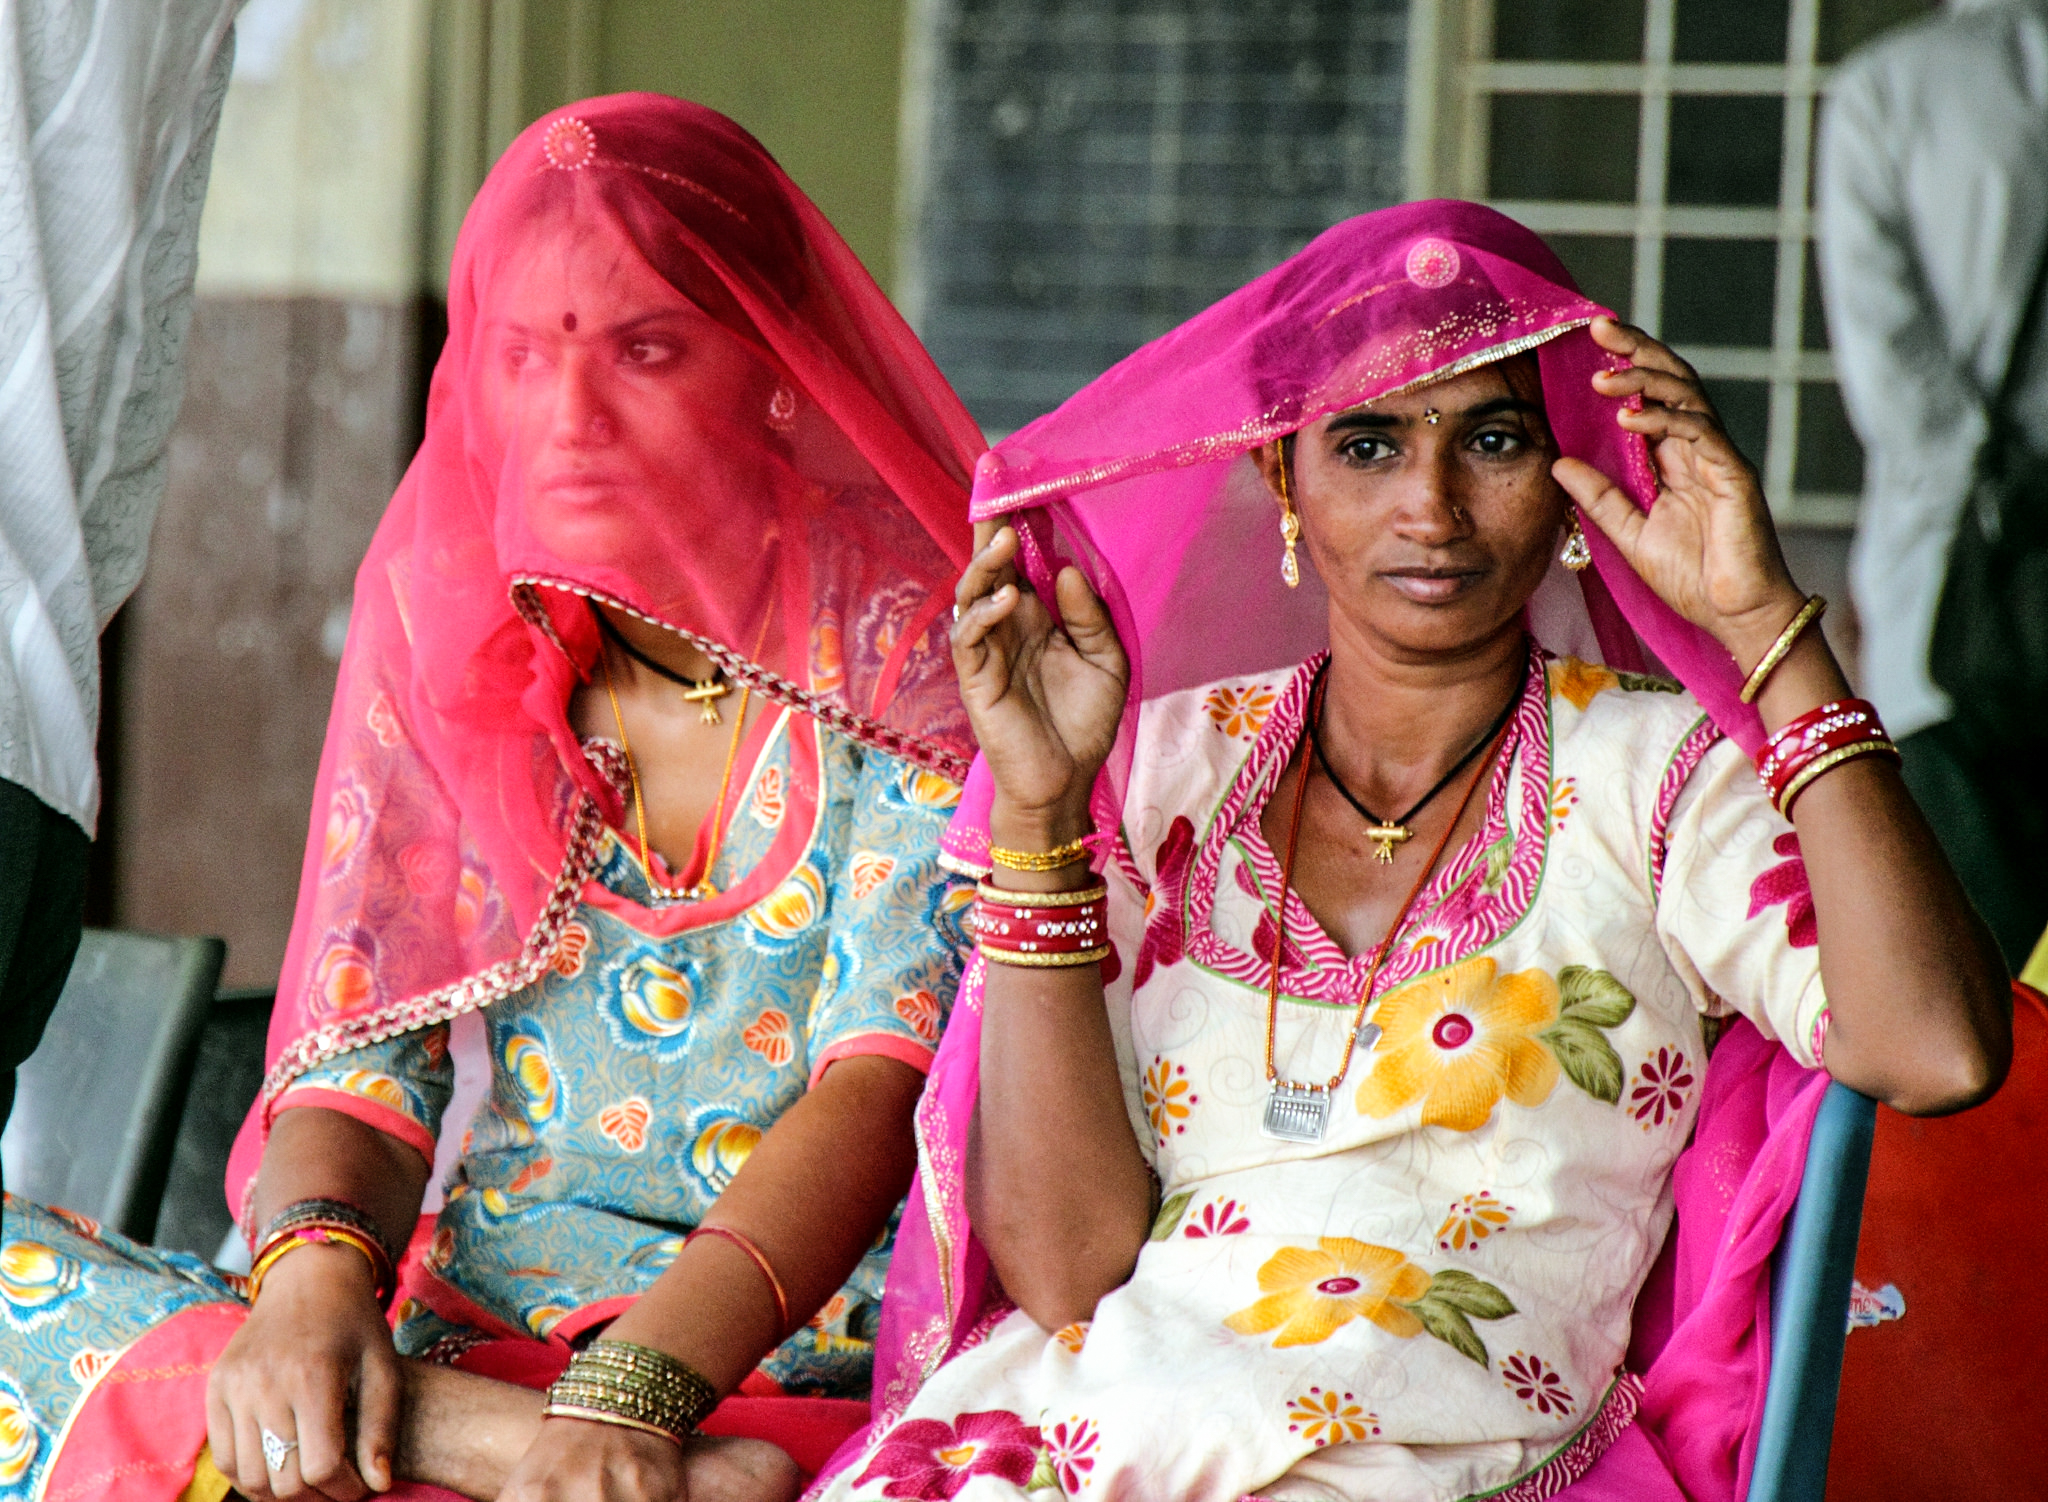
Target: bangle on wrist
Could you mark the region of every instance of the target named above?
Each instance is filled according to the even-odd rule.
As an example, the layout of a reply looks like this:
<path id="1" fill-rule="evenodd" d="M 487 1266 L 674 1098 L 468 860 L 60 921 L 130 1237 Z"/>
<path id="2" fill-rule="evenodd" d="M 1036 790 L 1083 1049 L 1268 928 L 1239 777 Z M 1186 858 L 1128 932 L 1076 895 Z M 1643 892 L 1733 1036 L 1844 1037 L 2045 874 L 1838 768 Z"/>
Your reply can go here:
<path id="1" fill-rule="evenodd" d="M 369 1262 L 377 1304 L 384 1305 L 395 1291 L 395 1274 L 389 1258 L 379 1243 L 350 1226 L 315 1223 L 291 1227 L 268 1238 L 252 1260 L 248 1283 L 248 1299 L 252 1308 L 256 1304 L 267 1276 L 285 1256 L 311 1245 L 340 1245 L 352 1248 Z"/>
<path id="2" fill-rule="evenodd" d="M 1810 596 L 1768 649 L 1745 680 L 1738 697 L 1741 703 L 1750 704 L 1755 701 L 1771 675 L 1784 660 L 1805 630 L 1823 615 L 1827 603 L 1824 597 L 1815 594 Z"/>
<path id="3" fill-rule="evenodd" d="M 613 1339 L 600 1339 L 573 1355 L 565 1371 L 547 1390 L 543 1416 L 577 1418 L 657 1434 L 682 1445 L 718 1404 L 717 1390 L 707 1379 L 686 1364 L 655 1349 Z"/>
<path id="4" fill-rule="evenodd" d="M 1787 723 L 1767 740 L 1757 760 L 1758 774 L 1776 811 L 1789 819 L 1794 801 L 1814 780 L 1836 767 L 1861 756 L 1882 755 L 1896 762 L 1900 757 L 1870 702 L 1854 698 L 1828 701 Z"/>
<path id="5" fill-rule="evenodd" d="M 1109 955 L 1106 885 L 1100 882 L 1079 891 L 1048 893 L 1013 892 L 981 884 L 969 922 L 983 957 L 990 962 L 1032 968 L 1067 968 L 1097 963 Z"/>
<path id="6" fill-rule="evenodd" d="M 776 1339 L 778 1343 L 788 1338 L 791 1331 L 790 1310 L 786 1291 L 771 1262 L 752 1239 L 728 1227 L 717 1225 L 700 1225 L 687 1234 L 684 1241 L 685 1246 L 703 1235 L 726 1241 L 741 1250 L 756 1266 L 769 1287 L 776 1309 Z"/>
<path id="7" fill-rule="evenodd" d="M 1040 873 L 1054 871 L 1086 862 L 1089 857 L 1084 836 L 1042 852 L 1010 849 L 991 844 L 988 854 L 994 866 L 1017 871 Z"/>

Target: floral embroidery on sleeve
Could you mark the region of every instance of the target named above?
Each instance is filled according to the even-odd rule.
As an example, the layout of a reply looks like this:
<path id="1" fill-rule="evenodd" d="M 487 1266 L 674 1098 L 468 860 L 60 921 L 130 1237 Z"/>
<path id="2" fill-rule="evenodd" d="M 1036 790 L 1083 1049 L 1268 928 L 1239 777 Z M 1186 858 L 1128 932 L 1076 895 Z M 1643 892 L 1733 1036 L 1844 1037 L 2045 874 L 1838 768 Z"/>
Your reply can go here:
<path id="1" fill-rule="evenodd" d="M 1771 907 L 1783 903 L 1790 945 L 1795 948 L 1814 947 L 1818 941 L 1815 909 L 1796 833 L 1786 832 L 1773 840 L 1772 851 L 1786 859 L 1762 873 L 1751 885 L 1748 918 L 1754 919 Z"/>

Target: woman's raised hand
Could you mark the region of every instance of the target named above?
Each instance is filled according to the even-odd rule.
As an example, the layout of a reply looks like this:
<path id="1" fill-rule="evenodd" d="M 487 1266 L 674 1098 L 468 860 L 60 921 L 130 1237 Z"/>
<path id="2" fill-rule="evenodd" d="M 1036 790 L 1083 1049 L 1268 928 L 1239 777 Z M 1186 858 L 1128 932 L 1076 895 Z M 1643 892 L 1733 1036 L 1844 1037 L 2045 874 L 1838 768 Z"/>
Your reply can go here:
<path id="1" fill-rule="evenodd" d="M 1013 527 L 984 524 L 977 528 L 977 551 L 956 588 L 957 617 L 952 632 L 952 650 L 962 692 L 981 750 L 996 784 L 998 841 L 1027 839 L 1052 845 L 1077 836 L 1087 828 L 1087 801 L 1095 778 L 1113 743 L 1129 684 L 1129 663 L 1106 609 L 1079 571 L 1069 566 L 1055 580 L 1060 624 L 1037 596 L 1022 585 L 1013 563 L 1019 540 Z"/>
<path id="2" fill-rule="evenodd" d="M 1641 410 L 1622 409 L 1619 423 L 1647 439 L 1661 489 L 1654 506 L 1647 514 L 1609 477 L 1581 459 L 1562 458 L 1552 467 L 1556 479 L 1617 547 L 1637 574 L 1673 609 L 1717 638 L 1746 670 L 1760 658 L 1801 605 L 1803 597 L 1786 568 L 1756 470 L 1732 444 L 1695 371 L 1665 346 L 1635 328 L 1602 317 L 1590 329 L 1600 347 L 1630 359 L 1632 368 L 1596 373 L 1593 388 L 1604 398 L 1642 397 Z"/>

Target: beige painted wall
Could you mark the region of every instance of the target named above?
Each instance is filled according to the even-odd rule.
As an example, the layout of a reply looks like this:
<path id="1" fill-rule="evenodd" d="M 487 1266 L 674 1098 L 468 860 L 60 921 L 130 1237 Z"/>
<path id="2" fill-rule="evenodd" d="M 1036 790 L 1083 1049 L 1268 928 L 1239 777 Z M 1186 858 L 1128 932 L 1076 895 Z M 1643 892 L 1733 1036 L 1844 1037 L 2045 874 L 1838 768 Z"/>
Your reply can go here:
<path id="1" fill-rule="evenodd" d="M 320 295 L 400 302 L 420 287 L 427 93 L 428 0 L 251 0 L 238 22 L 238 58 L 223 112 L 200 237 L 198 289 L 201 296 Z"/>

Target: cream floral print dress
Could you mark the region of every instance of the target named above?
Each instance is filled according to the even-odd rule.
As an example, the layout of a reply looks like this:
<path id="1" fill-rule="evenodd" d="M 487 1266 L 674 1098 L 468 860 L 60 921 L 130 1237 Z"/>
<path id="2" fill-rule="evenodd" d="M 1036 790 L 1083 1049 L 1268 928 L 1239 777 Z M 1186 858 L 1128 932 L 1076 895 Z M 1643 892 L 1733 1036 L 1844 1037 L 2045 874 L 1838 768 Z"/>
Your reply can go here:
<path id="1" fill-rule="evenodd" d="M 1633 1302 L 1671 1223 L 1670 1170 L 1691 1129 L 1704 1072 L 1703 1018 L 1739 1012 L 1815 1066 L 1828 1022 L 1810 900 L 1791 827 L 1771 810 L 1746 758 L 1673 686 L 1539 653 L 1488 788 L 1482 830 L 1438 871 L 1403 928 L 1320 1143 L 1284 1143 L 1262 1136 L 1264 1034 L 1279 865 L 1258 820 L 1298 740 L 1318 658 L 1289 673 L 1225 681 L 1144 705 L 1122 846 L 1109 874 L 1116 952 L 1106 993 L 1132 1125 L 1162 1185 L 1163 1207 L 1130 1281 L 1101 1300 L 1092 1322 L 1048 1334 L 1015 1310 L 926 1382 L 900 1415 L 883 1411 L 867 1453 L 841 1471 L 829 1497 L 1003 1499 L 1025 1494 L 1231 1502 L 1242 1496 L 1384 1502 L 1547 1496 L 1583 1472 L 1633 1416 L 1639 1387 L 1623 1369 Z M 1336 1069 L 1370 956 L 1347 956 L 1290 893 L 1276 1052 L 1281 1077 L 1319 1081 Z"/>

